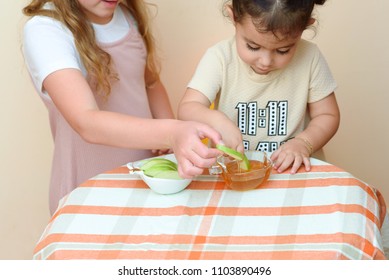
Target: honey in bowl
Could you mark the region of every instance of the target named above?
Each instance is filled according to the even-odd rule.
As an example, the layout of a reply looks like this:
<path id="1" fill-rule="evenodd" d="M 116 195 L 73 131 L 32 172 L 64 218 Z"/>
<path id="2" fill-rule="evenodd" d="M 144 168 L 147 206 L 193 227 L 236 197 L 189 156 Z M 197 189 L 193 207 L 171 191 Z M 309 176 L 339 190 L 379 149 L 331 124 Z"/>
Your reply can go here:
<path id="1" fill-rule="evenodd" d="M 272 167 L 271 159 L 267 158 L 267 154 L 262 152 L 256 151 L 246 153 L 249 160 L 251 167 L 249 170 L 243 170 L 240 166 L 240 162 L 227 156 L 220 157 L 218 160 L 218 164 L 219 164 L 222 170 L 222 176 L 225 182 L 226 186 L 234 190 L 244 191 L 253 189 L 257 188 L 261 185 L 267 181 L 271 173 Z"/>

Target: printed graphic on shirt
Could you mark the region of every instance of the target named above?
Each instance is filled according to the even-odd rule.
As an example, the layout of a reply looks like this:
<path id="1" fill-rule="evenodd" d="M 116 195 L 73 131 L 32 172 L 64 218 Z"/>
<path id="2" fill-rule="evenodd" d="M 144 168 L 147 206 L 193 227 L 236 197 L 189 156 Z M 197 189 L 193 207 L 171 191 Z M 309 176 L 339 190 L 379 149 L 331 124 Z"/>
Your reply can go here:
<path id="1" fill-rule="evenodd" d="M 243 136 L 259 136 L 265 133 L 267 137 L 286 136 L 287 134 L 288 110 L 288 101 L 269 101 L 265 108 L 259 108 L 257 101 L 251 102 L 239 102 L 235 108 L 237 111 L 237 124 Z M 250 150 L 255 144 L 255 150 L 258 150 L 270 152 L 275 151 L 283 142 L 279 143 L 276 141 L 260 141 L 257 143 L 252 143 L 248 140 L 244 140 L 243 143 L 245 150 Z"/>

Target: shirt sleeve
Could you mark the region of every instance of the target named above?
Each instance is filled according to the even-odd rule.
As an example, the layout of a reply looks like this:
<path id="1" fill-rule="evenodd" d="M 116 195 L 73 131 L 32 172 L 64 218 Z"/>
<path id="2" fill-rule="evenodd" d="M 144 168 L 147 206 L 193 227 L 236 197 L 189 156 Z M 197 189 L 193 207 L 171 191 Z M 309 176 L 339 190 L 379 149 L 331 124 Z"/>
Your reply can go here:
<path id="1" fill-rule="evenodd" d="M 60 22 L 50 18 L 41 16 L 37 16 L 29 20 L 25 25 L 23 31 L 23 51 L 25 62 L 36 89 L 41 93 L 44 79 L 50 74 L 61 69 L 72 68 L 78 69 L 82 71 L 82 68 L 79 56 L 75 46 L 73 37 L 70 31 L 63 26 Z"/>
<path id="2" fill-rule="evenodd" d="M 214 46 L 213 48 L 208 49 L 200 61 L 191 80 L 188 85 L 188 87 L 196 90 L 202 93 L 209 99 L 211 103 L 215 100 L 217 94 L 220 90 L 222 82 L 223 68 L 223 64 L 221 58 Z"/>
<path id="3" fill-rule="evenodd" d="M 324 57 L 318 48 L 316 46 L 315 50 L 314 58 L 312 62 L 311 77 L 309 92 L 309 98 L 308 102 L 310 103 L 318 101 L 326 97 L 333 92 L 334 92 L 337 87 L 337 84 L 327 63 Z"/>

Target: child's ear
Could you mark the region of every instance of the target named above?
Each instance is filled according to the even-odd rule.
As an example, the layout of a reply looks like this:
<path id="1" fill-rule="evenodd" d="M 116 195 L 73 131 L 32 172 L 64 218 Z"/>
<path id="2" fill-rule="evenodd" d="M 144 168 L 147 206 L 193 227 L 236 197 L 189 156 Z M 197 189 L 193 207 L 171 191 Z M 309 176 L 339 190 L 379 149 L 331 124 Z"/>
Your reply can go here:
<path id="1" fill-rule="evenodd" d="M 230 18 L 231 21 L 235 24 L 233 9 L 231 5 L 226 5 L 225 8 L 226 15 Z"/>
<path id="2" fill-rule="evenodd" d="M 308 26 L 310 26 L 314 24 L 316 20 L 314 18 L 310 18 L 308 21 L 307 27 Z"/>

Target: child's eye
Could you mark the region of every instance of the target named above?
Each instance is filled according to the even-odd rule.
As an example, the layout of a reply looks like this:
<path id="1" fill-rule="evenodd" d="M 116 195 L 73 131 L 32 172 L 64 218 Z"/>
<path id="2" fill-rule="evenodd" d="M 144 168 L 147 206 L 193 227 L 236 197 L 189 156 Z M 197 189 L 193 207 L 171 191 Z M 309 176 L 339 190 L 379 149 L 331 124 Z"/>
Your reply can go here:
<path id="1" fill-rule="evenodd" d="M 247 43 L 246 45 L 248 49 L 252 51 L 256 51 L 260 49 L 260 47 L 254 47 Z"/>
<path id="2" fill-rule="evenodd" d="M 284 55 L 288 53 L 290 50 L 291 49 L 286 49 L 288 50 L 277 50 L 277 53 L 281 54 L 279 55 Z"/>

